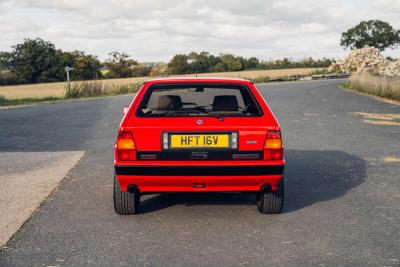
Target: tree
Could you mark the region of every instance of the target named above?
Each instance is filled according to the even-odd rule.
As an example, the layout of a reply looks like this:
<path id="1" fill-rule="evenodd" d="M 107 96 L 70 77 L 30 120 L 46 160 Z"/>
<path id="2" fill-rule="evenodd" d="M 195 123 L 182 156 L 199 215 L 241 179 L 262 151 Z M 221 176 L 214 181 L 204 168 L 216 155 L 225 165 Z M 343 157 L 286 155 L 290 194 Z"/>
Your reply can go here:
<path id="1" fill-rule="evenodd" d="M 13 51 L 9 53 L 2 53 L 2 64 L 13 73 L 15 74 L 18 83 L 31 83 L 44 82 L 57 81 L 61 78 L 60 65 L 61 51 L 56 49 L 54 45 L 39 38 L 34 39 L 25 39 L 23 43 L 13 46 Z"/>
<path id="2" fill-rule="evenodd" d="M 101 67 L 101 63 L 96 56 L 90 55 L 85 54 L 85 52 L 76 50 L 72 52 L 64 52 L 62 55 L 62 64 L 65 68 L 65 66 L 71 66 L 75 69 L 72 72 L 72 76 L 74 80 L 87 80 L 98 79 L 102 76 L 100 71 Z"/>
<path id="3" fill-rule="evenodd" d="M 134 66 L 132 70 L 132 77 L 138 77 L 149 76 L 152 70 L 151 64 L 138 64 Z"/>
<path id="4" fill-rule="evenodd" d="M 226 71 L 238 71 L 243 70 L 243 66 L 239 58 L 237 58 L 234 56 L 230 54 L 222 54 L 220 57 L 221 61 L 224 65 Z"/>
<path id="5" fill-rule="evenodd" d="M 244 69 L 254 69 L 258 67 L 260 63 L 258 59 L 254 57 L 252 57 L 248 59 L 245 59 L 244 64 Z"/>
<path id="6" fill-rule="evenodd" d="M 9 61 L 11 57 L 10 53 L 6 52 L 0 52 L 0 85 L 11 85 L 16 83 L 16 75 L 8 69 Z"/>
<path id="7" fill-rule="evenodd" d="M 202 73 L 207 72 L 209 67 L 208 56 L 209 56 L 207 52 L 203 52 L 199 53 L 199 54 L 195 52 L 191 52 L 188 56 L 188 60 L 190 61 L 190 65 L 191 73 Z"/>
<path id="8" fill-rule="evenodd" d="M 11 52 L 0 52 L 0 69 L 3 69 L 1 79 L 6 81 L 0 81 L 0 83 L 29 83 L 44 82 L 63 81 L 66 79 L 65 68 L 67 65 L 74 68 L 72 75 L 73 79 L 80 80 L 96 79 L 101 77 L 101 63 L 94 55 L 86 55 L 83 51 L 64 52 L 56 48 L 52 43 L 44 41 L 39 38 L 34 39 L 26 39 L 23 43 L 15 45 Z"/>
<path id="9" fill-rule="evenodd" d="M 11 57 L 11 53 L 7 52 L 1 52 L 0 50 L 0 69 L 7 69 L 10 65 Z"/>
<path id="10" fill-rule="evenodd" d="M 342 33 L 342 36 L 340 44 L 343 48 L 358 49 L 365 47 L 375 47 L 382 51 L 388 48 L 393 48 L 400 44 L 400 31 L 395 29 L 389 24 L 383 21 L 377 20 L 370 20 L 368 21 L 363 21 L 354 27 Z"/>
<path id="11" fill-rule="evenodd" d="M 107 75 L 110 78 L 120 78 L 133 77 L 134 75 L 134 67 L 138 65 L 138 62 L 130 58 L 130 57 L 131 56 L 124 52 L 112 52 L 108 54 L 112 57 L 105 62 L 105 66 L 106 66 L 109 72 Z"/>
<path id="12" fill-rule="evenodd" d="M 168 73 L 173 74 L 183 74 L 190 73 L 191 69 L 191 67 L 189 63 L 188 62 L 188 56 L 183 54 L 178 54 L 174 56 L 168 64 Z"/>

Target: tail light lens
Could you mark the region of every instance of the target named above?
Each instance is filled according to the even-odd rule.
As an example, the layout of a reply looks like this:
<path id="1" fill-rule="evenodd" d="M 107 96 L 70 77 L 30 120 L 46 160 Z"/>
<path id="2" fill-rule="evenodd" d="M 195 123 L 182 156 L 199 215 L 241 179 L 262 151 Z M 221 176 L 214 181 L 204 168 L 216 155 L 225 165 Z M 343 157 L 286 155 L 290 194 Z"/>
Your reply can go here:
<path id="1" fill-rule="evenodd" d="M 279 131 L 271 131 L 267 133 L 267 137 L 264 146 L 264 160 L 282 160 L 283 158 L 283 147 L 282 143 L 281 134 Z"/>
<path id="2" fill-rule="evenodd" d="M 131 132 L 127 131 L 122 131 L 124 132 L 119 132 L 117 142 L 117 148 L 118 160 L 123 161 L 129 161 L 136 160 L 136 149 L 132 134 Z"/>

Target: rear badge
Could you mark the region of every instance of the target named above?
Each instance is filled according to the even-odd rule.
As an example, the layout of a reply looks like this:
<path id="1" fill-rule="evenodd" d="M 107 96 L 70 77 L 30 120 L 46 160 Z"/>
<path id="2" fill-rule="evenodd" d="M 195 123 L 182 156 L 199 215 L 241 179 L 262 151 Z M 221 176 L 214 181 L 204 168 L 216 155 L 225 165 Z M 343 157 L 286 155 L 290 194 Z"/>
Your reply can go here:
<path id="1" fill-rule="evenodd" d="M 197 120 L 197 124 L 200 125 L 204 124 L 203 123 L 203 120 Z"/>

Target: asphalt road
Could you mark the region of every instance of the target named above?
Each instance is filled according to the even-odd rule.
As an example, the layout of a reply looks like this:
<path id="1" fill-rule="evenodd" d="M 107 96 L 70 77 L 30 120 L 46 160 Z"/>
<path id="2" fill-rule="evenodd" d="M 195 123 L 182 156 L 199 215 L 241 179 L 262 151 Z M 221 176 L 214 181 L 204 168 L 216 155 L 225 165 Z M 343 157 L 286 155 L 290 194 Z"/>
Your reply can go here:
<path id="1" fill-rule="evenodd" d="M 373 119 L 366 120 L 365 114 L 400 114 L 400 106 L 386 103 L 339 89 L 340 80 L 325 81 L 268 84 L 258 86 L 281 123 L 286 150 L 286 203 L 283 214 L 271 216 L 258 213 L 253 195 L 243 194 L 179 194 L 146 196 L 143 202 L 143 213 L 137 216 L 119 216 L 114 213 L 112 204 L 113 144 L 120 118 L 120 109 L 131 101 L 130 96 L 64 102 L 12 109 L 0 110 L 0 151 L 54 151 L 87 150 L 86 155 L 64 180 L 59 188 L 26 224 L 0 255 L 0 266 L 80 266 L 84 265 L 179 266 L 308 266 L 400 266 L 400 162 L 395 162 L 400 156 L 400 125 L 380 125 Z"/>

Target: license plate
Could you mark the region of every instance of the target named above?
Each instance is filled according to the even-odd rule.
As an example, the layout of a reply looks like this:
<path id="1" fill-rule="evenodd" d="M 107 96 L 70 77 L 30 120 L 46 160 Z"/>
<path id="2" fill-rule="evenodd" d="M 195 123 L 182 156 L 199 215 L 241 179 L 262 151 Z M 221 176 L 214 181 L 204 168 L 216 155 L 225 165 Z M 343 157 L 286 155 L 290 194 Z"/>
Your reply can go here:
<path id="1" fill-rule="evenodd" d="M 201 148 L 230 148 L 230 135 L 228 134 L 172 134 L 170 136 L 170 149 L 180 149 Z"/>

